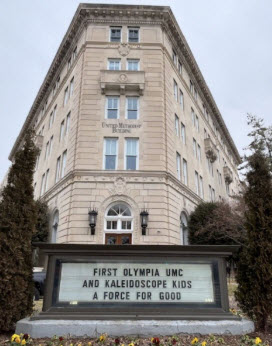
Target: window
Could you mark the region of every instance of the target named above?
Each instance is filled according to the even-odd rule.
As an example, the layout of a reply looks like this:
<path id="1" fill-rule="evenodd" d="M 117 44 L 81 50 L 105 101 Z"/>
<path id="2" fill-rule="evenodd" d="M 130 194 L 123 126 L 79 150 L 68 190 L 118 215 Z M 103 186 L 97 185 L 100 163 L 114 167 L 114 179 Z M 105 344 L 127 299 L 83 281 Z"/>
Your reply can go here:
<path id="1" fill-rule="evenodd" d="M 110 41 L 113 42 L 121 42 L 121 27 L 114 27 L 110 28 Z"/>
<path id="2" fill-rule="evenodd" d="M 66 117 L 66 124 L 65 135 L 67 135 L 69 131 L 70 123 L 70 113 L 71 115 L 70 111 Z"/>
<path id="3" fill-rule="evenodd" d="M 37 169 L 39 164 L 40 156 L 40 151 L 38 155 L 37 155 L 35 167 L 35 172 Z"/>
<path id="4" fill-rule="evenodd" d="M 53 217 L 52 230 L 51 239 L 51 243 L 56 243 L 58 227 L 59 219 L 59 212 L 56 210 Z"/>
<path id="5" fill-rule="evenodd" d="M 108 62 L 108 69 L 111 70 L 120 70 L 120 59 L 109 59 Z"/>
<path id="6" fill-rule="evenodd" d="M 58 90 L 60 83 L 60 76 L 59 76 L 56 82 L 56 87 Z"/>
<path id="7" fill-rule="evenodd" d="M 53 123 L 54 117 L 53 119 L 54 115 L 53 110 L 50 114 L 49 119 L 49 124 L 48 128 L 50 129 Z"/>
<path id="8" fill-rule="evenodd" d="M 196 101 L 198 97 L 198 93 L 196 88 L 193 82 L 190 80 L 190 91 L 195 99 Z"/>
<path id="9" fill-rule="evenodd" d="M 195 126 L 195 115 L 194 110 L 195 109 L 191 108 L 191 113 L 192 125 Z"/>
<path id="10" fill-rule="evenodd" d="M 188 177 L 187 166 L 187 162 L 184 158 L 183 160 L 183 183 L 186 185 L 188 185 Z"/>
<path id="11" fill-rule="evenodd" d="M 182 111 L 184 108 L 184 102 L 183 91 L 182 93 L 181 89 L 179 89 L 179 101 Z"/>
<path id="12" fill-rule="evenodd" d="M 116 138 L 106 138 L 104 142 L 104 169 L 109 170 L 115 170 L 117 167 L 117 151 L 118 139 Z"/>
<path id="13" fill-rule="evenodd" d="M 45 172 L 42 176 L 41 189 L 40 195 L 42 196 L 44 194 L 45 190 Z"/>
<path id="14" fill-rule="evenodd" d="M 127 62 L 127 70 L 132 71 L 138 71 L 139 69 L 139 60 L 133 59 L 128 59 Z"/>
<path id="15" fill-rule="evenodd" d="M 56 83 L 55 83 L 52 90 L 52 96 L 54 96 L 56 92 Z"/>
<path id="16" fill-rule="evenodd" d="M 209 198 L 211 202 L 212 200 L 212 189 L 210 185 L 209 186 Z"/>
<path id="17" fill-rule="evenodd" d="M 186 133 L 185 126 L 181 121 L 181 135 L 182 143 L 185 144 L 186 144 Z"/>
<path id="18" fill-rule="evenodd" d="M 65 150 L 62 155 L 62 161 L 61 174 L 61 178 L 64 177 L 66 165 L 67 157 L 67 150 Z"/>
<path id="19" fill-rule="evenodd" d="M 185 213 L 183 211 L 180 216 L 180 228 L 181 244 L 183 245 L 187 245 L 189 244 L 188 235 L 188 221 Z"/>
<path id="20" fill-rule="evenodd" d="M 193 137 L 193 151 L 194 157 L 197 157 L 197 144 L 195 139 Z"/>
<path id="21" fill-rule="evenodd" d="M 179 135 L 179 119 L 177 115 L 175 113 L 175 132 L 178 137 Z"/>
<path id="22" fill-rule="evenodd" d="M 110 96 L 108 97 L 107 98 L 107 103 L 106 118 L 109 119 L 115 119 L 119 118 L 119 97 L 116 97 Z"/>
<path id="23" fill-rule="evenodd" d="M 178 70 L 181 75 L 182 73 L 182 64 L 178 58 Z"/>
<path id="24" fill-rule="evenodd" d="M 51 136 L 49 144 L 49 148 L 48 155 L 49 157 L 52 151 L 53 140 L 53 136 Z"/>
<path id="25" fill-rule="evenodd" d="M 69 96 L 70 98 L 73 94 L 74 90 L 74 77 L 73 77 L 70 82 L 70 89 Z"/>
<path id="26" fill-rule="evenodd" d="M 59 181 L 60 177 L 60 171 L 61 161 L 61 157 L 60 155 L 57 159 L 56 171 L 55 182 Z"/>
<path id="27" fill-rule="evenodd" d="M 212 187 L 212 200 L 214 203 L 215 199 L 215 191 Z"/>
<path id="28" fill-rule="evenodd" d="M 139 115 L 139 98 L 137 97 L 127 97 L 127 107 L 126 118 L 129 119 L 138 119 Z"/>
<path id="29" fill-rule="evenodd" d="M 134 170 L 138 169 L 138 139 L 134 138 L 129 138 L 127 139 L 126 140 L 126 150 L 125 169 L 128 170 Z"/>
<path id="30" fill-rule="evenodd" d="M 67 87 L 64 92 L 64 106 L 67 104 L 68 100 L 68 95 L 69 97 L 68 91 L 68 87 Z"/>
<path id="31" fill-rule="evenodd" d="M 68 60 L 67 66 L 67 70 L 69 70 L 71 66 L 71 56 Z"/>
<path id="32" fill-rule="evenodd" d="M 175 65 L 177 65 L 177 55 L 175 51 L 173 49 L 172 52 L 172 59 Z"/>
<path id="33" fill-rule="evenodd" d="M 178 100 L 178 86 L 175 80 L 173 80 L 174 86 L 174 97 L 177 102 Z"/>
<path id="34" fill-rule="evenodd" d="M 45 177 L 45 188 L 44 192 L 46 192 L 48 188 L 49 173 L 49 169 L 47 169 Z"/>
<path id="35" fill-rule="evenodd" d="M 198 196 L 199 194 L 199 189 L 200 191 L 199 184 L 199 176 L 197 171 L 195 171 L 195 191 Z"/>
<path id="36" fill-rule="evenodd" d="M 197 115 L 195 113 L 195 126 L 198 132 L 199 132 L 199 119 Z"/>
<path id="37" fill-rule="evenodd" d="M 64 135 L 64 129 L 65 123 L 64 119 L 61 123 L 60 130 L 60 141 L 63 139 Z"/>
<path id="38" fill-rule="evenodd" d="M 208 169 L 209 173 L 213 176 L 214 175 L 213 170 L 213 163 L 209 160 L 211 159 L 207 158 Z"/>
<path id="39" fill-rule="evenodd" d="M 177 173 L 177 177 L 180 181 L 181 179 L 181 157 L 179 153 L 177 151 L 176 156 L 176 161 Z"/>
<path id="40" fill-rule="evenodd" d="M 128 42 L 139 42 L 139 28 L 129 28 L 128 31 Z"/>
<path id="41" fill-rule="evenodd" d="M 120 202 L 111 206 L 106 213 L 105 218 L 105 230 L 108 231 L 132 231 L 133 229 L 133 219 L 132 214 L 130 208 L 127 204 Z"/>
<path id="42" fill-rule="evenodd" d="M 76 46 L 73 51 L 73 56 L 72 54 L 73 61 L 74 61 L 77 55 L 77 46 Z"/>
<path id="43" fill-rule="evenodd" d="M 45 154 L 45 160 L 48 158 L 49 154 L 49 140 L 46 145 Z"/>
<path id="44" fill-rule="evenodd" d="M 202 176 L 199 176 L 199 195 L 203 200 L 204 196 L 203 184 L 203 180 Z"/>
<path id="45" fill-rule="evenodd" d="M 201 148 L 199 144 L 197 146 L 197 158 L 200 163 L 201 160 Z"/>

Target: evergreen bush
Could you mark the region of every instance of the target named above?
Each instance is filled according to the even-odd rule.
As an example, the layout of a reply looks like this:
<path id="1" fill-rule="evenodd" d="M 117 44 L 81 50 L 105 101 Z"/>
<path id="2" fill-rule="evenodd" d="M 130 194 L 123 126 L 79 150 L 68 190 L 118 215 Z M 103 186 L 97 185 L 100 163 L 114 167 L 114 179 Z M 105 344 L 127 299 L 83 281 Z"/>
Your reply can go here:
<path id="1" fill-rule="evenodd" d="M 33 303 L 32 260 L 32 254 L 31 241 L 35 228 L 37 216 L 35 202 L 33 198 L 33 176 L 35 163 L 37 155 L 37 150 L 33 141 L 33 132 L 27 132 L 23 146 L 16 152 L 13 163 L 8 174 L 8 181 L 1 194 L 0 209 L 0 294 L 0 330 L 5 331 L 12 330 L 17 321 L 31 314 Z"/>

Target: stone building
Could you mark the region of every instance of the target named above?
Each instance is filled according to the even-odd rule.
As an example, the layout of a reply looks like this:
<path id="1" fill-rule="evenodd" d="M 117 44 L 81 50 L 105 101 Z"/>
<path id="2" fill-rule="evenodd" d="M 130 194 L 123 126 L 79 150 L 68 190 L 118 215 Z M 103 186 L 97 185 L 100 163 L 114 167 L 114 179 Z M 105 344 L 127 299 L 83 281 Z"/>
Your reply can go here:
<path id="1" fill-rule="evenodd" d="M 19 135 L 10 154 L 10 160 L 22 142 L 26 130 L 33 125 L 37 133 L 36 142 L 40 150 L 34 178 L 35 198 L 47 199 L 51 213 L 51 241 L 62 243 L 106 243 L 161 244 L 187 244 L 187 217 L 201 200 L 226 200 L 239 191 L 239 180 L 237 168 L 241 158 L 187 43 L 169 7 L 147 6 L 80 4 L 52 63 Z M 95 216 L 94 210 L 98 213 L 95 221 L 90 228 L 90 218 Z M 143 210 L 148 212 L 148 219 L 145 223 Z"/>

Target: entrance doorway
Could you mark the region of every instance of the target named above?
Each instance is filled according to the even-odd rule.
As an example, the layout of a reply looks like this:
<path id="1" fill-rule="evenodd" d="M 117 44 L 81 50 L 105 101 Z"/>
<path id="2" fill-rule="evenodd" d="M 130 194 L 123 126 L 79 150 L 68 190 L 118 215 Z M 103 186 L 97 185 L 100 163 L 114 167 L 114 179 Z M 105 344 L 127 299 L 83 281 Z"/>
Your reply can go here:
<path id="1" fill-rule="evenodd" d="M 109 233 L 105 235 L 105 244 L 112 245 L 126 245 L 131 244 L 132 235 L 128 233 L 129 234 L 124 233 L 120 234 L 115 234 Z"/>

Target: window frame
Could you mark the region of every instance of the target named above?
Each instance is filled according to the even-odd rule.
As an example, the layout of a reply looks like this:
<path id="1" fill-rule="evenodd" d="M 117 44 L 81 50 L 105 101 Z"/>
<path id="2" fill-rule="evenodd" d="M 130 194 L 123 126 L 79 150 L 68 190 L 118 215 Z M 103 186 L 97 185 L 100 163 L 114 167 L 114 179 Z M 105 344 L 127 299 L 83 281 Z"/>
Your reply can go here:
<path id="1" fill-rule="evenodd" d="M 140 27 L 128 27 L 127 30 L 127 42 L 130 43 L 139 43 L 140 41 Z M 132 30 L 137 30 L 138 32 L 138 41 L 130 41 L 129 35 L 129 31 Z"/>
<path id="2" fill-rule="evenodd" d="M 139 71 L 140 69 L 140 59 L 127 59 L 126 62 L 126 67 L 127 71 Z M 137 62 L 137 69 L 129 69 L 129 62 Z"/>
<path id="3" fill-rule="evenodd" d="M 105 111 L 105 119 L 114 120 L 119 119 L 120 113 L 120 96 L 114 95 L 108 95 L 106 96 Z M 108 109 L 108 103 L 110 98 L 116 98 L 118 100 L 117 107 L 117 117 L 115 118 L 110 118 L 108 117 L 108 113 L 109 107 Z M 115 108 L 109 108 L 111 109 L 115 110 Z"/>
<path id="4" fill-rule="evenodd" d="M 126 106 L 125 119 L 130 120 L 139 120 L 140 114 L 139 115 L 140 105 L 140 98 L 137 96 L 126 96 Z M 135 119 L 131 118 L 128 117 L 128 113 L 129 109 L 128 108 L 128 100 L 130 99 L 136 99 L 137 101 L 137 110 L 136 117 Z M 131 110 L 134 111 L 136 110 Z"/>
<path id="5" fill-rule="evenodd" d="M 113 42 L 122 43 L 122 26 L 110 26 L 109 35 L 109 42 Z M 120 29 L 120 41 L 112 40 L 112 30 L 114 30 L 115 29 Z"/>
<path id="6" fill-rule="evenodd" d="M 107 70 L 108 69 L 110 71 L 120 71 L 121 69 L 121 59 L 119 58 L 108 58 Z M 110 66 L 111 62 L 115 62 L 114 63 L 118 62 L 118 64 L 119 68 L 117 69 L 113 68 L 115 69 L 110 69 Z"/>
<path id="7" fill-rule="evenodd" d="M 117 137 L 104 137 L 103 150 L 103 170 L 111 171 L 116 170 L 117 170 L 118 166 L 118 150 L 119 138 Z M 115 164 L 115 168 L 113 169 L 107 169 L 106 166 L 106 141 L 109 140 L 115 140 L 116 144 Z"/>
<path id="8" fill-rule="evenodd" d="M 130 171 L 134 171 L 139 170 L 139 138 L 137 137 L 127 137 L 126 139 L 125 137 L 125 142 L 124 159 L 124 169 Z M 136 141 L 136 167 L 135 169 L 128 169 L 127 166 L 127 156 L 132 156 L 134 157 L 135 155 L 127 155 L 127 148 L 128 148 L 127 144 L 129 140 L 132 140 Z"/>
<path id="9" fill-rule="evenodd" d="M 120 234 L 125 233 L 133 233 L 134 225 L 134 217 L 131 206 L 126 203 L 126 202 L 121 201 L 118 201 L 111 203 L 106 210 L 104 216 L 104 234 L 109 233 L 116 233 Z M 120 205 L 120 204 L 126 206 L 130 211 L 131 216 L 120 216 L 120 214 L 119 214 L 115 216 L 108 216 L 109 210 L 115 206 Z M 107 229 L 107 221 L 116 221 L 117 223 L 117 228 L 115 229 Z M 122 229 L 122 221 L 130 221 L 131 223 L 131 229 Z"/>

